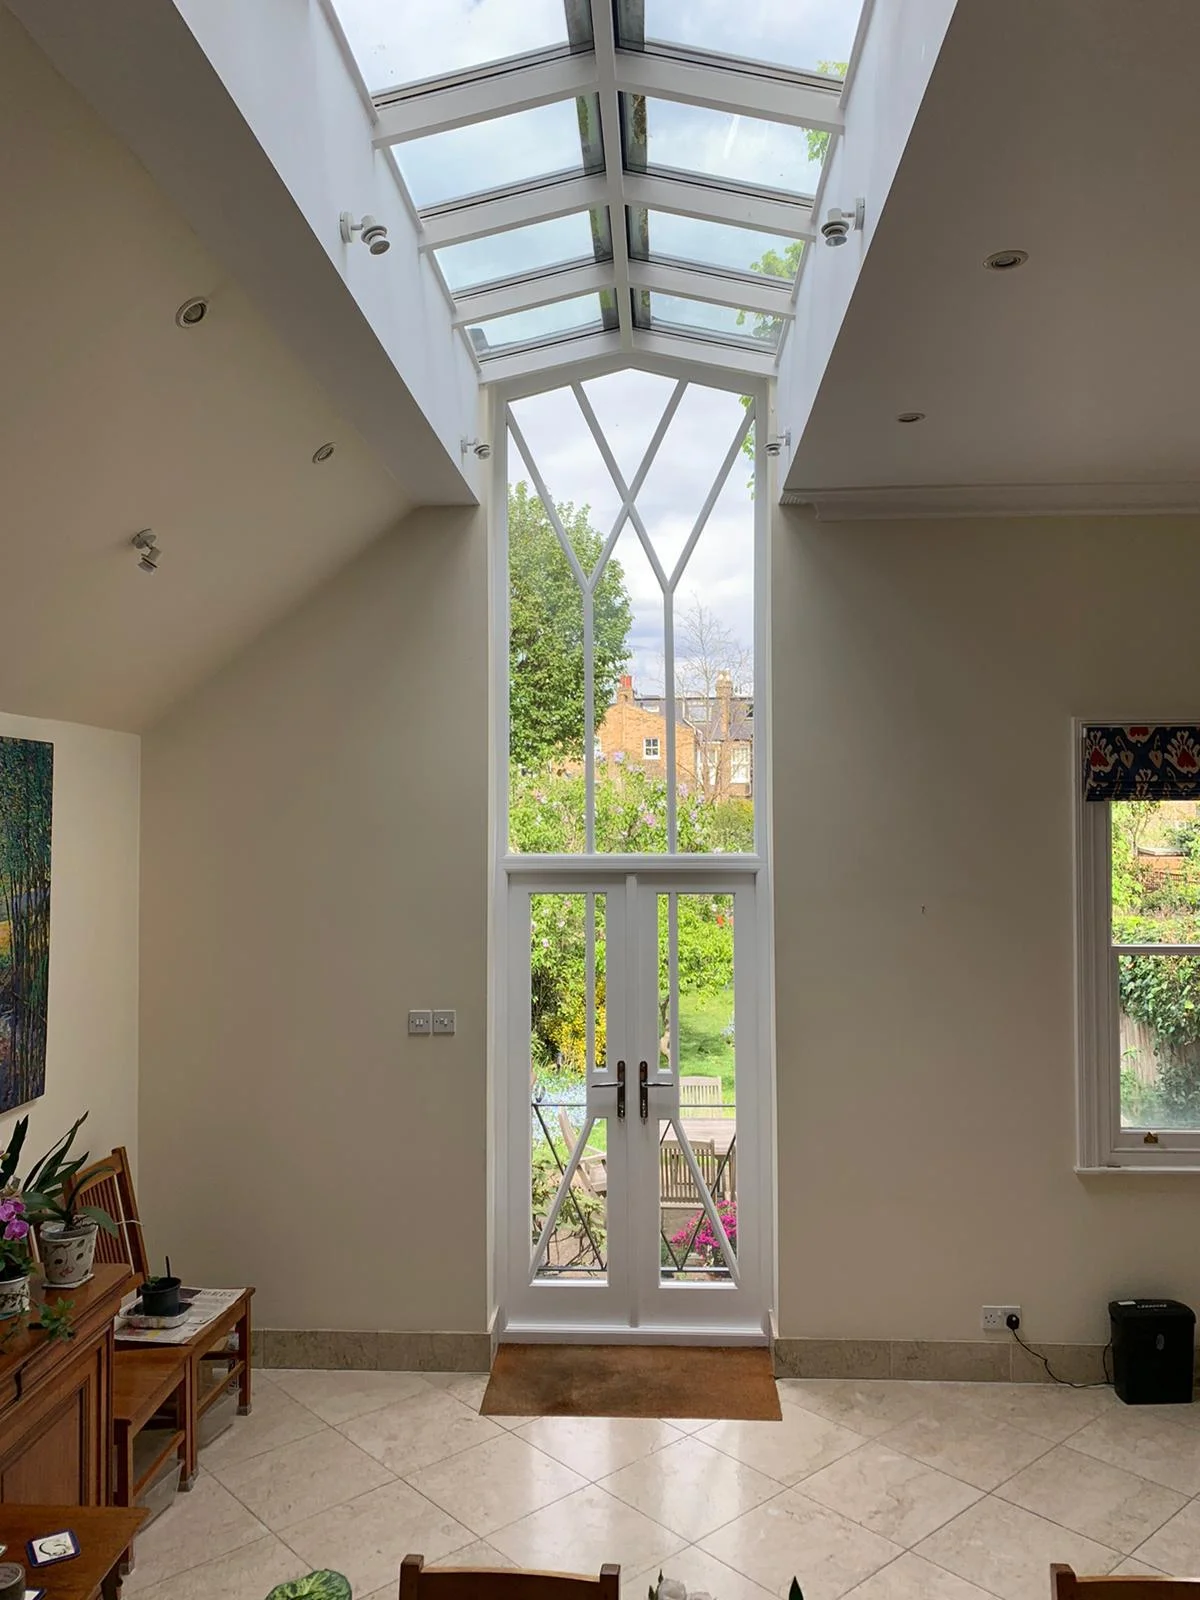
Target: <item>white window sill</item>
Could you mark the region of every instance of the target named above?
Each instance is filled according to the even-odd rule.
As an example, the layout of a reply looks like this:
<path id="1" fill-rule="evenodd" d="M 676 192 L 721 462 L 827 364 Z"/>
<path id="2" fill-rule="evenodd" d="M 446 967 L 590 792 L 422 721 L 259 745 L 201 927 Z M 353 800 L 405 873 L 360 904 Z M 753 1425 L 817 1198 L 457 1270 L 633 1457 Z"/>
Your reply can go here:
<path id="1" fill-rule="evenodd" d="M 1193 1165 L 1118 1164 L 1097 1166 L 1075 1166 L 1075 1175 L 1083 1177 L 1125 1175 L 1179 1175 L 1200 1176 L 1200 1161 Z"/>

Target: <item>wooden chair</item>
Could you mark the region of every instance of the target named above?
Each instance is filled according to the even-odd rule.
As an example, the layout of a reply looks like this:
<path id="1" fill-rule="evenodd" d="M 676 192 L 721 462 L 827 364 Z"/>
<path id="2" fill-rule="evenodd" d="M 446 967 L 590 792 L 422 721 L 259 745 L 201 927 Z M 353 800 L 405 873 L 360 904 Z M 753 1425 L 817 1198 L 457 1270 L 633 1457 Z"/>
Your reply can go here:
<path id="1" fill-rule="evenodd" d="M 148 1256 L 134 1194 L 127 1153 L 124 1147 L 116 1147 L 109 1156 L 81 1170 L 71 1186 L 71 1201 L 74 1206 L 85 1204 L 103 1208 L 113 1219 L 120 1231 L 115 1237 L 102 1230 L 97 1235 L 96 1260 L 115 1264 L 126 1263 L 141 1280 L 150 1276 Z"/>
<path id="2" fill-rule="evenodd" d="M 1125 1576 L 1077 1577 L 1070 1565 L 1054 1564 L 1051 1568 L 1051 1600 L 1200 1600 L 1200 1579 L 1183 1579 L 1163 1577 Z"/>
<path id="3" fill-rule="evenodd" d="M 679 1084 L 681 1109 L 685 1111 L 700 1111 L 702 1115 L 723 1118 L 736 1116 L 736 1107 L 724 1101 L 724 1088 L 721 1078 L 714 1076 L 696 1076 L 680 1075 Z"/>
<path id="4" fill-rule="evenodd" d="M 581 1155 L 576 1172 L 582 1186 L 598 1198 L 607 1193 L 607 1170 L 605 1157 L 598 1153 L 585 1153 Z M 560 1107 L 558 1111 L 559 1126 L 565 1143 L 565 1155 L 564 1162 L 568 1161 L 578 1141 L 580 1131 L 575 1128 L 565 1107 Z"/>
<path id="5" fill-rule="evenodd" d="M 399 1590 L 400 1600 L 619 1600 L 620 1567 L 613 1564 L 603 1564 L 598 1578 L 548 1572 L 535 1572 L 513 1569 L 457 1568 L 452 1567 L 425 1569 L 423 1556 L 410 1554 L 402 1561 Z"/>
<path id="6" fill-rule="evenodd" d="M 702 1200 L 682 1147 L 674 1140 L 665 1140 L 660 1147 L 660 1204 L 702 1205 Z M 691 1147 L 701 1174 L 710 1193 L 715 1182 L 718 1164 L 714 1140 L 691 1141 Z"/>

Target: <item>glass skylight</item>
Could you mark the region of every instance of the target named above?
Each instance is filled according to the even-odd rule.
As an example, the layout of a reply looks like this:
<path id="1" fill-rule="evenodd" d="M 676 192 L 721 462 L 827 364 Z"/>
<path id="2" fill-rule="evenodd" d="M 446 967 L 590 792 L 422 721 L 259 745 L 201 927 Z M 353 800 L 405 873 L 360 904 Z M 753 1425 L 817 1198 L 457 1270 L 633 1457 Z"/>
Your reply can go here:
<path id="1" fill-rule="evenodd" d="M 850 53 L 861 10 L 861 0 L 791 0 L 741 0 L 735 5 L 719 0 L 618 0 L 619 39 L 624 48 L 665 47 L 708 52 L 809 72 L 840 76 Z"/>
<path id="2" fill-rule="evenodd" d="M 600 163 L 585 160 L 580 125 L 590 120 L 599 125 L 599 105 L 590 98 L 556 102 L 408 141 L 396 147 L 397 159 L 415 205 L 421 210 L 488 191 L 597 170 Z"/>
<path id="3" fill-rule="evenodd" d="M 427 79 L 481 67 L 531 52 L 557 47 L 590 45 L 590 16 L 587 4 L 564 4 L 564 0 L 438 0 L 434 9 L 427 0 L 338 0 L 338 12 L 350 46 L 372 94 Z"/>
<path id="4" fill-rule="evenodd" d="M 476 352 L 481 357 L 516 346 L 553 340 L 590 331 L 601 331 L 604 325 L 600 295 L 593 294 L 560 301 L 470 325 L 469 333 Z"/>
<path id="5" fill-rule="evenodd" d="M 793 281 L 803 247 L 803 241 L 685 215 L 664 212 L 631 210 L 629 214 L 629 248 L 634 259 L 690 262 L 727 271 L 759 275 Z"/>
<path id="6" fill-rule="evenodd" d="M 644 294 L 636 291 L 635 298 L 642 308 L 648 306 L 650 328 L 656 331 L 681 331 L 689 334 L 712 335 L 726 341 L 752 343 L 772 350 L 777 344 L 783 323 L 781 318 L 739 309 L 733 306 L 667 295 L 651 291 Z M 640 320 L 645 320 L 645 309 L 640 309 Z"/>
<path id="7" fill-rule="evenodd" d="M 612 249 L 607 210 L 600 212 L 579 212 L 488 235 L 434 252 L 452 293 L 458 294 L 515 276 L 559 268 L 575 262 L 612 260 Z"/>
<path id="8" fill-rule="evenodd" d="M 632 171 L 669 173 L 810 196 L 817 186 L 826 142 L 825 136 L 806 129 L 686 103 L 622 95 L 626 162 Z"/>

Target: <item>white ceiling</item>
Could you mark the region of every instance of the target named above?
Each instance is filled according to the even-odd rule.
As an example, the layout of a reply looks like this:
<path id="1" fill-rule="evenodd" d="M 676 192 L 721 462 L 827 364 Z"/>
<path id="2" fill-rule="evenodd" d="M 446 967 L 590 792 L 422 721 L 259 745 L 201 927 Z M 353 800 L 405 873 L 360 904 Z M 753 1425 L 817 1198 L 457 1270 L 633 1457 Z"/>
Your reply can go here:
<path id="1" fill-rule="evenodd" d="M 55 72 L 7 10 L 0 8 L 0 214 L 4 219 L 0 271 L 0 538 L 4 607 L 0 668 L 0 709 L 138 730 L 404 513 L 409 499 L 167 202 L 135 159 Z M 157 574 L 139 573 L 129 538 L 147 524 L 156 530 L 164 554 Z M 177 305 L 198 292 L 212 297 L 203 325 L 184 332 L 173 323 Z M 314 467 L 311 453 L 330 438 L 339 448 L 330 463 Z"/>
<path id="2" fill-rule="evenodd" d="M 1196 430 L 1196 376 L 1200 369 L 1200 317 L 1197 313 L 1200 212 L 1194 202 L 1200 147 L 1194 64 L 1200 59 L 1200 5 L 1182 0 L 960 0 L 786 482 L 787 499 L 813 500 L 830 511 L 1200 507 L 1200 460 Z M 1029 251 L 1028 264 L 1007 275 L 982 270 L 984 256 L 1013 246 Z M 893 420 L 900 411 L 925 411 L 927 420 L 907 427 Z"/>

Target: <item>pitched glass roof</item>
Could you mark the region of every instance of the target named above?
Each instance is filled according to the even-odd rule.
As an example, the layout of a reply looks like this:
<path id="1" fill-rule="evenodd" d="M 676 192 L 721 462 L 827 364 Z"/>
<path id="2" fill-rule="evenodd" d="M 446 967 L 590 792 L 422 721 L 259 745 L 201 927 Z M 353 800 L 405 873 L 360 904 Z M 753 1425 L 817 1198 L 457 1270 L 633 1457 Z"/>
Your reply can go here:
<path id="1" fill-rule="evenodd" d="M 377 109 L 376 144 L 391 149 L 464 334 L 485 378 L 532 370 L 566 340 L 584 352 L 674 351 L 765 374 L 792 314 L 793 284 L 815 226 L 813 203 L 841 117 L 840 92 L 863 0 L 586 0 L 381 0 L 332 0 Z"/>

